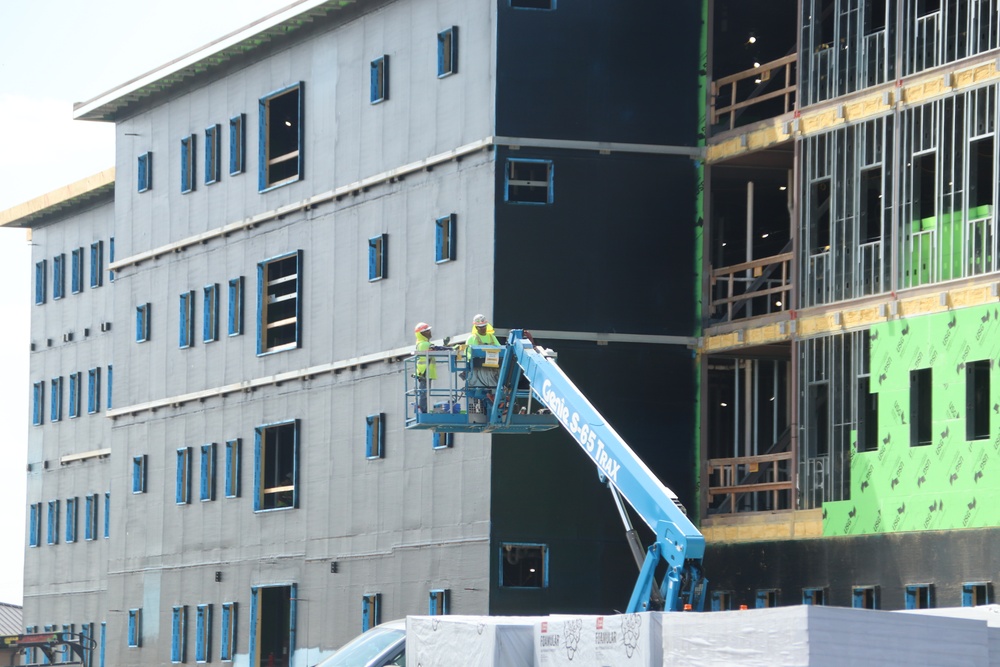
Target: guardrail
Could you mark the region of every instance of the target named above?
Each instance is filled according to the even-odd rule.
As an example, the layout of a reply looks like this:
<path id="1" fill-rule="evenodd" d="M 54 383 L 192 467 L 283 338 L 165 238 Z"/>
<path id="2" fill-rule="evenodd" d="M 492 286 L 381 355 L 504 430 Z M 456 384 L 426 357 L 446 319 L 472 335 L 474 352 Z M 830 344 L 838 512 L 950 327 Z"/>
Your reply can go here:
<path id="1" fill-rule="evenodd" d="M 744 110 L 769 100 L 783 98 L 783 113 L 789 113 L 794 105 L 797 88 L 795 81 L 794 67 L 798 61 L 795 53 L 744 71 L 714 80 L 711 84 L 710 109 L 711 126 L 718 125 L 722 117 L 729 115 L 728 129 L 735 129 L 738 117 Z M 757 94 L 772 82 L 781 80 L 783 75 L 783 86 L 775 91 Z M 741 88 L 740 84 L 752 80 L 753 90 L 742 98 L 739 93 Z M 728 97 L 728 104 L 719 102 Z"/>
<path id="2" fill-rule="evenodd" d="M 726 314 L 725 321 L 731 321 L 743 312 L 745 317 L 783 311 L 788 309 L 791 285 L 790 274 L 790 263 L 794 254 L 790 252 L 711 270 L 711 300 L 710 304 L 713 315 L 724 308 Z M 759 297 L 770 297 L 778 294 L 778 299 L 767 298 L 767 307 L 763 313 L 754 313 L 747 307 L 750 301 Z"/>
<path id="3" fill-rule="evenodd" d="M 738 495 L 766 493 L 770 495 L 766 510 L 793 509 L 792 496 L 793 487 L 792 470 L 793 451 L 743 457 L 708 459 L 708 501 L 711 506 L 714 496 L 729 495 L 728 510 L 732 514 L 738 511 Z M 788 462 L 784 467 L 781 462 Z M 784 493 L 789 494 L 782 499 Z"/>

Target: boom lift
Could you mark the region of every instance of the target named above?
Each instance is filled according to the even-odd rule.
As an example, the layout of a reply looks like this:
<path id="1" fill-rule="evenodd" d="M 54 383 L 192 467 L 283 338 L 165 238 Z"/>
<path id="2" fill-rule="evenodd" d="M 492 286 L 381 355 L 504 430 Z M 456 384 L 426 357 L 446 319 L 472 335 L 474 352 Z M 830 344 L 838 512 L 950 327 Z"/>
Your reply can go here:
<path id="1" fill-rule="evenodd" d="M 0 636 L 0 659 L 9 658 L 8 665 L 14 665 L 19 655 L 32 656 L 31 649 L 37 649 L 42 655 L 45 662 L 26 661 L 19 664 L 28 665 L 85 665 L 89 656 L 96 647 L 96 642 L 86 635 L 69 632 L 44 632 L 25 634 Z"/>
<path id="2" fill-rule="evenodd" d="M 707 582 L 702 573 L 704 538 L 686 515 L 675 494 L 662 483 L 590 403 L 557 364 L 554 351 L 535 346 L 527 331 L 512 329 L 504 346 L 471 346 L 465 355 L 452 348 L 436 347 L 407 358 L 407 377 L 412 379 L 407 389 L 406 428 L 445 432 L 525 433 L 550 429 L 560 425 L 569 432 L 596 465 L 602 481 L 608 485 L 627 531 L 628 541 L 641 571 L 626 611 L 702 609 Z M 655 534 L 655 541 L 644 552 L 621 499 L 627 502 Z M 425 390 L 414 379 L 417 359 L 435 360 L 438 378 Z M 666 568 L 662 585 L 656 585 L 657 568 L 662 562 Z M 479 386 L 484 376 L 492 378 L 490 386 Z M 482 368 L 495 370 L 484 375 Z M 427 411 L 417 409 L 426 403 Z"/>

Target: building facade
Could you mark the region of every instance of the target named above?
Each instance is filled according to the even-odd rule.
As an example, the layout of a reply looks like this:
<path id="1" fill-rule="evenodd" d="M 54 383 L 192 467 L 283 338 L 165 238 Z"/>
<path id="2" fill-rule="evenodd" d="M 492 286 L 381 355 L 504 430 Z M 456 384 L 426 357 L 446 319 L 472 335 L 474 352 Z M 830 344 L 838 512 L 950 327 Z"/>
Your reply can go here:
<path id="1" fill-rule="evenodd" d="M 31 378 L 34 401 L 30 439 L 24 624 L 30 628 L 65 628 L 94 638 L 93 665 L 145 665 L 218 661 L 252 665 L 310 665 L 362 629 L 405 614 L 602 612 L 625 606 L 636 574 L 617 513 L 592 466 L 566 434 L 445 436 L 405 429 L 403 357 L 412 352 L 414 323 L 431 322 L 437 340 L 463 336 L 476 313 L 485 312 L 500 331 L 525 327 L 560 353 L 560 364 L 660 476 L 694 508 L 696 364 L 692 357 L 698 287 L 695 262 L 700 3 L 640 3 L 642 12 L 541 0 L 361 0 L 351 3 L 305 0 L 75 108 L 75 118 L 115 123 L 115 171 L 5 213 L 4 224 L 31 229 L 35 267 Z M 693 28 L 666 46 L 653 29 L 672 19 Z M 665 55 L 675 66 L 669 87 L 657 81 Z"/>

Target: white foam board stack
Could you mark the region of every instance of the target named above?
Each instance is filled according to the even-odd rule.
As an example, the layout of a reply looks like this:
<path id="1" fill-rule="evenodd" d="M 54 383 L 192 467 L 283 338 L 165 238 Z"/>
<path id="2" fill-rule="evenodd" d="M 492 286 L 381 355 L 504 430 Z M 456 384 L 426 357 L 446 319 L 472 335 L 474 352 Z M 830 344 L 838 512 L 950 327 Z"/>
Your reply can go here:
<path id="1" fill-rule="evenodd" d="M 537 621 L 535 627 L 535 667 L 659 667 L 663 664 L 661 646 L 661 613 L 645 612 L 641 613 L 601 616 L 553 616 Z"/>
<path id="2" fill-rule="evenodd" d="M 528 617 L 472 616 L 407 616 L 406 663 L 426 667 L 534 667 L 534 628 L 537 618 Z"/>

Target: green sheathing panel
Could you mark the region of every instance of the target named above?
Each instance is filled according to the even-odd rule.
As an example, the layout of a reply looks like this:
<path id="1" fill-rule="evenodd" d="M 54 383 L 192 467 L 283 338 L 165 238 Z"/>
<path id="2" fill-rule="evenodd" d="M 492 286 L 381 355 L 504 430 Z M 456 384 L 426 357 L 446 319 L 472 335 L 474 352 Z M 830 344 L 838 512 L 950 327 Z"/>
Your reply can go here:
<path id="1" fill-rule="evenodd" d="M 994 368 L 1000 352 L 1000 308 L 991 305 L 920 317 L 890 321 L 873 327 L 870 333 L 871 391 L 878 394 L 878 449 L 862 452 L 856 451 L 856 435 L 852 439 L 850 500 L 824 503 L 823 533 L 828 536 L 1000 526 L 1000 373 Z M 989 359 L 989 438 L 971 441 L 966 440 L 966 363 Z M 911 447 L 910 371 L 931 368 L 932 444 Z"/>

